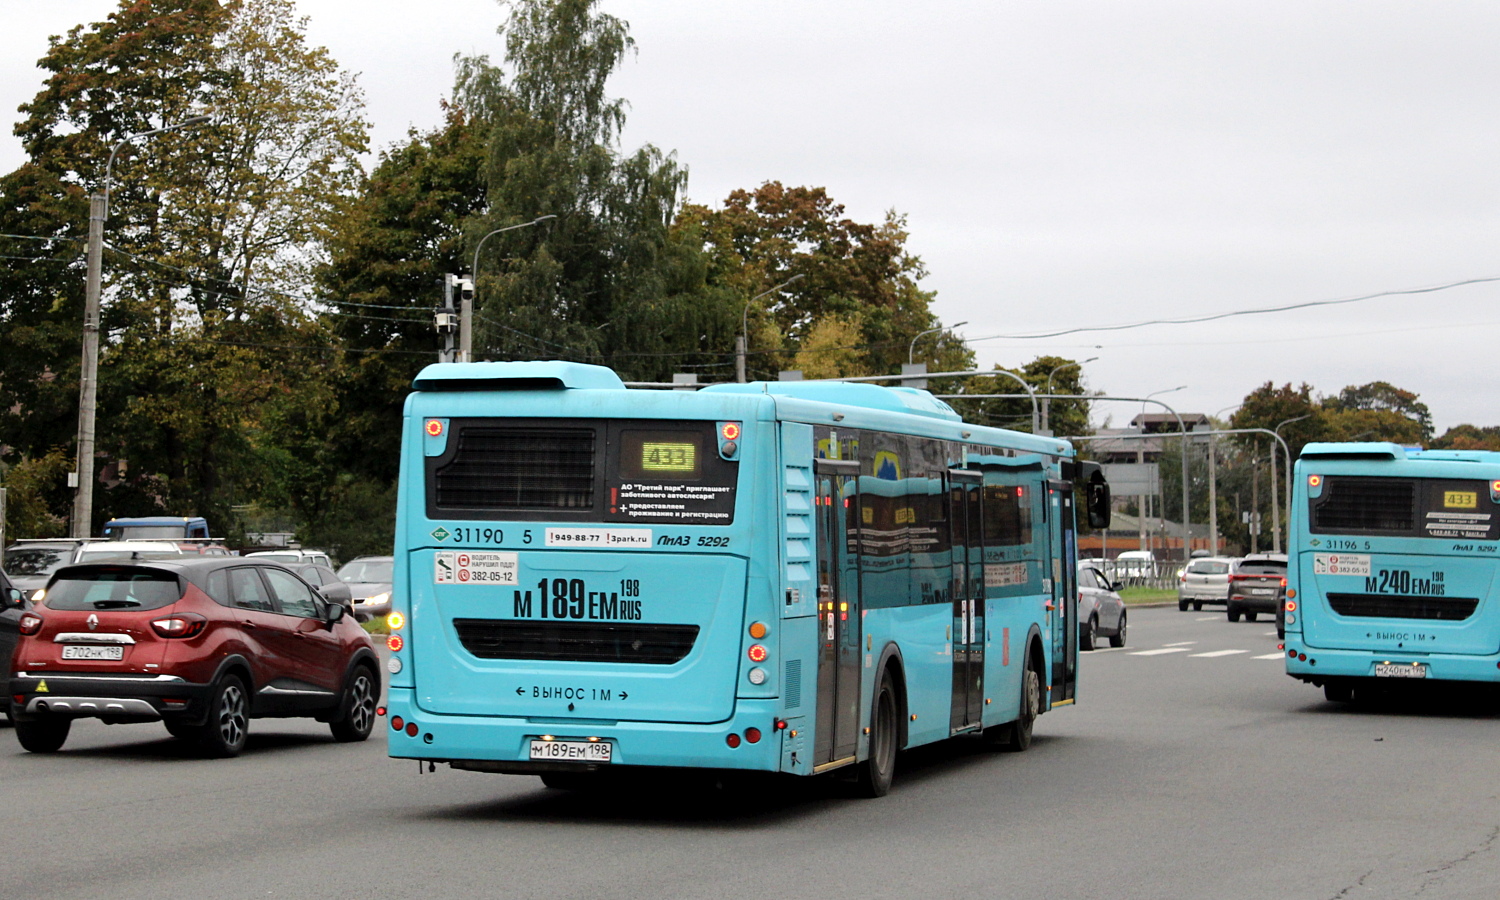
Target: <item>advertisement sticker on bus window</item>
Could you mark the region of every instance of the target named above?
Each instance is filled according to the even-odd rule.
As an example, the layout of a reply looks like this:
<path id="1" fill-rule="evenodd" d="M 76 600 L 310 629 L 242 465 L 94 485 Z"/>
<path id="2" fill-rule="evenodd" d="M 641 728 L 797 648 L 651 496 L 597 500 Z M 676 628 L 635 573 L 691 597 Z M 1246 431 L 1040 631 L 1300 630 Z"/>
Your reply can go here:
<path id="1" fill-rule="evenodd" d="M 1007 587 L 1027 584 L 1028 579 L 1028 565 L 1025 561 L 1005 564 L 984 564 L 984 583 L 986 588 Z"/>
<path id="2" fill-rule="evenodd" d="M 552 528 L 548 527 L 545 536 L 545 546 L 552 547 L 595 548 L 604 549 L 647 548 L 652 547 L 652 529 L 573 528 L 565 527 Z"/>
<path id="3" fill-rule="evenodd" d="M 515 586 L 519 584 L 518 557 L 515 553 L 456 551 L 440 551 L 435 556 L 434 584 L 483 585 Z"/>
<path id="4" fill-rule="evenodd" d="M 1361 554 L 1338 554 L 1316 553 L 1314 557 L 1314 574 L 1367 576 L 1371 575 L 1371 556 Z"/>

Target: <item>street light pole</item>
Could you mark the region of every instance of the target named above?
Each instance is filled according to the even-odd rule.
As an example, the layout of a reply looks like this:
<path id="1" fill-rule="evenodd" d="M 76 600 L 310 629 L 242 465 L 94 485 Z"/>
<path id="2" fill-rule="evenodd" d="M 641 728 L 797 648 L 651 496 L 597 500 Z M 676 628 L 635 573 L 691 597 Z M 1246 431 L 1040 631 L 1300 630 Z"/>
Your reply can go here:
<path id="1" fill-rule="evenodd" d="M 1051 436 L 1050 424 L 1050 396 L 1052 392 L 1052 379 L 1056 372 L 1062 369 L 1076 366 L 1080 367 L 1084 364 L 1097 360 L 1099 357 L 1092 357 L 1080 362 L 1067 362 L 1055 367 L 1049 372 L 1046 389 L 1047 398 L 1042 399 L 1041 416 L 1041 433 Z"/>
<path id="2" fill-rule="evenodd" d="M 1277 496 L 1278 497 L 1275 456 L 1275 445 L 1270 448 L 1271 464 L 1271 477 L 1270 490 L 1273 510 L 1272 523 L 1273 551 L 1279 553 L 1281 547 L 1279 537 L 1280 522 Z M 1290 479 L 1292 464 L 1287 443 L 1279 436 L 1279 431 L 1284 425 L 1310 418 L 1312 413 L 1287 419 L 1281 422 L 1271 430 L 1287 451 L 1286 468 L 1287 499 L 1286 511 L 1290 517 Z"/>
<path id="3" fill-rule="evenodd" d="M 527 222 L 495 229 L 482 237 L 475 248 L 471 270 L 472 290 L 465 292 L 461 295 L 459 350 L 459 362 L 472 362 L 472 350 L 473 316 L 478 283 L 478 266 L 480 251 L 487 240 L 497 234 L 536 225 L 543 221 L 556 218 L 555 214 L 548 214 Z"/>
<path id="4" fill-rule="evenodd" d="M 742 331 L 736 341 L 736 382 L 743 383 L 747 382 L 746 359 L 748 340 L 748 309 L 756 300 L 782 289 L 803 278 L 803 274 L 797 274 L 783 282 L 752 297 L 746 304 L 742 313 Z"/>
<path id="5" fill-rule="evenodd" d="M 121 147 L 134 140 L 207 122 L 211 117 L 204 115 L 190 118 L 175 124 L 126 136 L 114 144 L 107 159 L 102 192 L 91 193 L 86 266 L 86 299 L 80 379 L 80 403 L 75 474 L 77 481 L 71 531 L 74 538 L 89 538 L 93 507 L 94 457 L 102 270 L 103 229 L 108 212 L 113 160 Z"/>
<path id="6" fill-rule="evenodd" d="M 964 325 L 969 324 L 967 320 L 956 323 L 951 326 L 941 326 L 919 332 L 910 343 L 908 364 L 914 363 L 914 351 L 915 343 L 923 336 L 930 333 L 940 332 L 945 330 L 950 331 Z"/>

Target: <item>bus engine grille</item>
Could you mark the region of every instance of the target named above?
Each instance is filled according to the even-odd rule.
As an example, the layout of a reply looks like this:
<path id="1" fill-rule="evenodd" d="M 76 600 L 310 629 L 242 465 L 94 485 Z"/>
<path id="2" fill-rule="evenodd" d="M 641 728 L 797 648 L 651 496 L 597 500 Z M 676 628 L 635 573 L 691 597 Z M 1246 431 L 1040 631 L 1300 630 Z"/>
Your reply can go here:
<path id="1" fill-rule="evenodd" d="M 1354 593 L 1327 593 L 1329 606 L 1340 615 L 1355 617 L 1444 620 L 1457 621 L 1466 619 L 1473 614 L 1478 604 L 1478 598 L 1468 598 L 1391 595 Z"/>
<path id="2" fill-rule="evenodd" d="M 1330 476 L 1327 483 L 1326 498 L 1313 507 L 1314 529 L 1321 532 L 1363 531 L 1406 533 L 1414 529 L 1415 483 L 1412 479 L 1389 479 L 1355 476 Z"/>
<path id="3" fill-rule="evenodd" d="M 673 664 L 685 658 L 694 646 L 699 629 L 698 625 L 589 622 L 548 622 L 480 619 L 454 619 L 454 625 L 460 642 L 474 656 L 485 659 L 507 659 L 660 664 Z"/>
<path id="4" fill-rule="evenodd" d="M 459 431 L 457 451 L 452 460 L 435 471 L 435 502 L 438 509 L 459 510 L 526 509 L 591 509 L 595 482 L 595 433 L 593 429 L 563 428 L 507 428 L 466 426 Z"/>

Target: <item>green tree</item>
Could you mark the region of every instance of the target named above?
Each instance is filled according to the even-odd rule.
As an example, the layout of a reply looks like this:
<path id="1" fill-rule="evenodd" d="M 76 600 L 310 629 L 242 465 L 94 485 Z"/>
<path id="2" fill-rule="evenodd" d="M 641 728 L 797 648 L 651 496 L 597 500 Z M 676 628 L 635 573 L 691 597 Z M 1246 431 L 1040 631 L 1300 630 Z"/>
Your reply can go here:
<path id="1" fill-rule="evenodd" d="M 500 32 L 505 38 L 509 76 L 482 56 L 459 59 L 458 105 L 488 126 L 487 208 L 465 224 L 470 247 L 496 229 L 552 215 L 546 225 L 498 234 L 484 246 L 477 277 L 476 355 L 497 358 L 568 358 L 607 363 L 631 378 L 660 378 L 675 368 L 727 365 L 723 349 L 731 343 L 738 316 L 726 292 L 709 289 L 696 247 L 675 237 L 670 227 L 687 174 L 672 156 L 647 145 L 626 156 L 616 148 L 625 119 L 624 101 L 606 95 L 606 82 L 634 46 L 625 22 L 597 10 L 599 0 L 517 0 Z"/>
<path id="2" fill-rule="evenodd" d="M 980 395 L 974 399 L 958 399 L 949 401 L 966 420 L 1026 432 L 1032 431 L 1033 407 L 1025 388 L 1013 377 L 1002 375 L 987 375 L 963 379 L 945 379 L 935 383 L 937 393 L 958 393 Z M 1024 380 L 1036 394 L 1046 394 L 1049 378 L 1053 394 L 1088 395 L 1082 367 L 1076 360 L 1043 354 L 1017 369 L 995 364 L 995 370 L 1007 370 Z M 1052 433 L 1059 436 L 1085 436 L 1094 433 L 1089 419 L 1090 407 L 1088 399 L 1059 399 L 1051 401 L 1048 417 Z M 990 394 L 1013 395 L 1006 397 L 983 397 Z"/>
<path id="3" fill-rule="evenodd" d="M 858 321 L 860 341 L 851 348 L 862 353 L 862 369 L 877 374 L 895 373 L 906 360 L 911 340 L 939 323 L 929 308 L 936 295 L 917 286 L 927 272 L 919 257 L 908 253 L 905 218 L 891 211 L 880 224 L 857 223 L 844 215 L 844 208 L 819 187 L 786 187 L 772 180 L 753 190 L 734 190 L 719 209 L 687 203 L 678 216 L 676 229 L 696 231 L 708 255 L 708 282 L 737 296 L 750 321 L 750 366 L 753 377 L 775 377 L 776 370 L 787 367 L 816 329 L 832 318 Z M 954 371 L 972 369 L 973 355 L 962 343 L 933 341 L 922 345 L 931 371 Z M 794 284 L 749 303 L 755 297 L 799 275 Z M 821 352 L 846 353 L 844 348 L 822 347 Z"/>
<path id="4" fill-rule="evenodd" d="M 292 392 L 330 369 L 326 361 L 303 368 L 299 353 L 319 354 L 328 342 L 290 287 L 301 283 L 340 195 L 356 182 L 366 134 L 357 91 L 322 49 L 309 47 L 291 0 L 125 0 L 108 19 L 56 39 L 39 65 L 51 74 L 16 129 L 31 160 L 15 183 L 54 193 L 50 204 L 33 197 L 27 207 L 34 212 L 81 204 L 83 188 L 100 185 L 109 150 L 124 138 L 208 112 L 214 120 L 206 127 L 168 132 L 120 147 L 112 178 L 101 357 L 99 447 L 129 462 L 129 477 L 98 495 L 98 515 L 155 508 L 215 515 L 221 529 L 241 485 L 258 488 L 257 403 L 316 392 Z"/>
<path id="5" fill-rule="evenodd" d="M 1437 449 L 1478 450 L 1500 451 L 1500 426 L 1479 427 L 1469 424 L 1461 424 L 1450 428 L 1442 435 L 1432 441 L 1432 446 Z"/>

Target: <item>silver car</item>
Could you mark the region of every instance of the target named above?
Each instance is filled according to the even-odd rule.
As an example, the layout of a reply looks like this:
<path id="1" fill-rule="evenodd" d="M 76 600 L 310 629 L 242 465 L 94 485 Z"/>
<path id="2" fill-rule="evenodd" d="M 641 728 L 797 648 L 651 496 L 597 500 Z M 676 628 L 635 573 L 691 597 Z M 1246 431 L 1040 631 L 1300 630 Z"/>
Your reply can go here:
<path id="1" fill-rule="evenodd" d="M 1191 560 L 1179 577 L 1178 598 L 1178 609 L 1185 612 L 1190 604 L 1194 610 L 1201 610 L 1205 603 L 1225 605 L 1228 597 L 1230 577 L 1235 567 L 1236 559 L 1228 557 L 1204 557 Z"/>
<path id="2" fill-rule="evenodd" d="M 391 592 L 393 588 L 393 556 L 365 556 L 351 560 L 338 570 L 338 576 L 350 589 L 356 618 L 361 622 L 390 613 L 391 608 Z"/>
<path id="3" fill-rule="evenodd" d="M 1089 561 L 1078 564 L 1077 577 L 1079 594 L 1080 650 L 1093 650 L 1100 637 L 1108 637 L 1111 647 L 1124 647 L 1126 641 L 1127 619 L 1125 604 L 1117 591 L 1118 584 L 1110 581 L 1102 570 Z"/>

